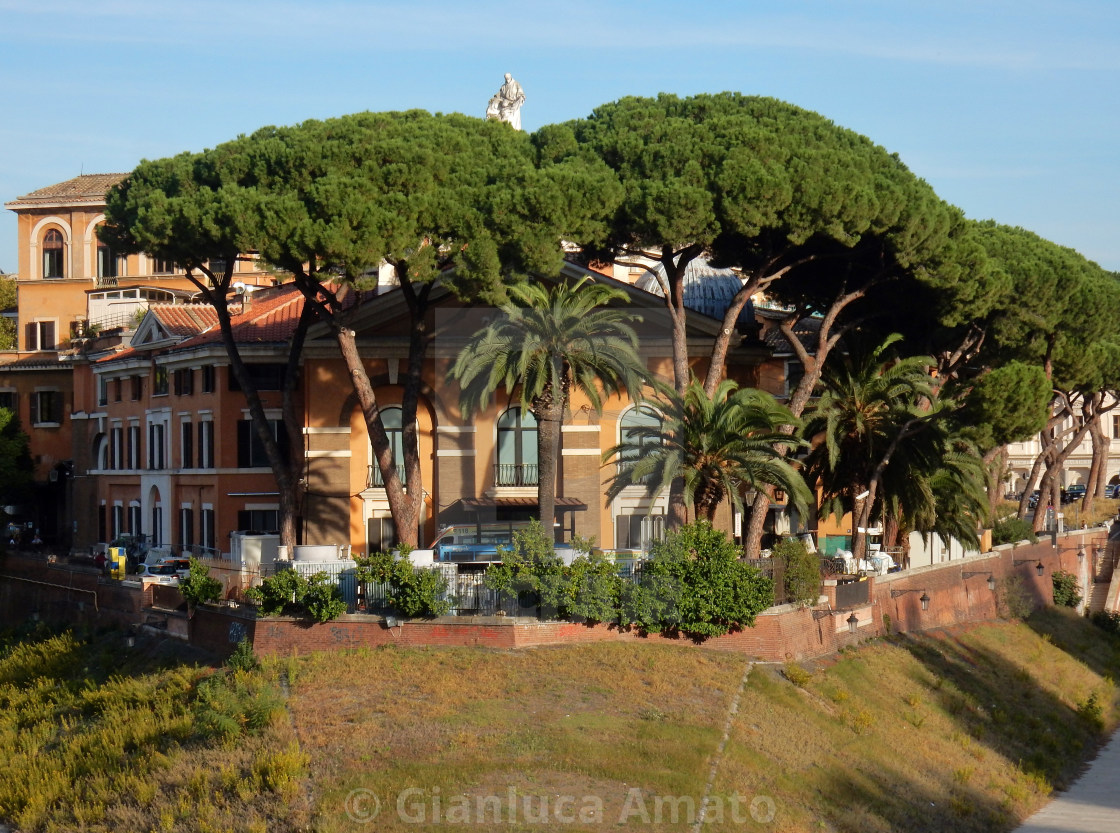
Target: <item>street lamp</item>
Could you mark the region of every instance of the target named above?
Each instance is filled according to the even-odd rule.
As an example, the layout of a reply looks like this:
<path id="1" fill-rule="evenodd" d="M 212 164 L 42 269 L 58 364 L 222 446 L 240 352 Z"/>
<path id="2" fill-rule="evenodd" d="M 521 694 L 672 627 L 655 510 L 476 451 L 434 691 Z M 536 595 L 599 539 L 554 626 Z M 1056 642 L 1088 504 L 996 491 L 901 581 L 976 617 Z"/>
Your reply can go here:
<path id="1" fill-rule="evenodd" d="M 921 597 L 919 597 L 919 601 L 921 604 L 921 608 L 924 612 L 928 610 L 930 599 L 925 589 L 901 589 L 899 590 L 891 589 L 891 598 L 896 598 L 908 593 L 922 593 Z"/>
<path id="2" fill-rule="evenodd" d="M 996 586 L 996 581 L 992 572 L 990 571 L 962 571 L 962 579 L 966 579 L 980 575 L 988 575 L 987 583 L 988 589 L 995 592 Z"/>

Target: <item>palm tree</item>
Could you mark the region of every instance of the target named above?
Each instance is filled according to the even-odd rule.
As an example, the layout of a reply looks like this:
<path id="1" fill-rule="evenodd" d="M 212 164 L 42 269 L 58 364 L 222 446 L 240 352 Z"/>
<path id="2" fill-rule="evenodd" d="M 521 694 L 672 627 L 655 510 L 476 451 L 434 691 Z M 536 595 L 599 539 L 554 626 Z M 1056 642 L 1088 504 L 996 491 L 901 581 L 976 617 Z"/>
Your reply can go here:
<path id="1" fill-rule="evenodd" d="M 983 513 L 975 501 L 983 487 L 982 462 L 971 446 L 961 440 L 953 419 L 956 404 L 940 397 L 929 369 L 935 363 L 928 356 L 890 357 L 889 350 L 902 337 L 894 333 L 870 351 L 854 349 L 830 365 L 821 377 L 822 393 L 806 425 L 805 436 L 822 438 L 806 459 L 807 479 L 820 485 L 823 511 L 838 517 L 848 510 L 852 512 L 853 550 L 857 558 L 865 556 L 866 531 L 875 515 L 897 521 L 901 527 L 974 541 L 976 524 Z"/>
<path id="2" fill-rule="evenodd" d="M 538 421 L 538 499 L 542 524 L 550 525 L 555 517 L 556 475 L 561 422 L 573 388 L 582 392 L 596 412 L 601 414 L 604 397 L 627 391 L 636 396 L 645 384 L 645 369 L 637 353 L 637 336 L 629 324 L 639 317 L 607 304 L 627 299 L 623 292 L 583 278 L 575 282 L 561 282 L 548 289 L 540 283 L 526 283 L 512 287 L 509 292 L 515 303 L 502 306 L 503 317 L 474 333 L 473 342 L 460 352 L 449 373 L 461 386 L 460 404 L 465 417 L 488 406 L 491 395 L 501 386 L 511 393 L 520 386 L 522 404 L 531 411 Z"/>
<path id="3" fill-rule="evenodd" d="M 717 507 L 727 498 L 742 512 L 744 491 L 771 485 L 786 490 L 799 510 L 804 512 L 812 497 L 801 475 L 782 454 L 782 446 L 799 446 L 803 442 L 779 430 L 782 425 L 799 425 L 799 421 L 770 395 L 754 389 L 738 389 L 734 381 L 724 380 L 709 397 L 700 381 L 694 378 L 683 395 L 668 390 L 660 407 L 664 418 L 660 425 L 639 425 L 629 430 L 624 441 L 604 454 L 604 463 L 618 457 L 618 465 L 608 487 L 608 499 L 615 499 L 628 485 L 644 485 L 652 498 L 668 489 L 677 477 L 682 479 L 685 504 L 694 507 L 695 515 L 713 521 Z"/>

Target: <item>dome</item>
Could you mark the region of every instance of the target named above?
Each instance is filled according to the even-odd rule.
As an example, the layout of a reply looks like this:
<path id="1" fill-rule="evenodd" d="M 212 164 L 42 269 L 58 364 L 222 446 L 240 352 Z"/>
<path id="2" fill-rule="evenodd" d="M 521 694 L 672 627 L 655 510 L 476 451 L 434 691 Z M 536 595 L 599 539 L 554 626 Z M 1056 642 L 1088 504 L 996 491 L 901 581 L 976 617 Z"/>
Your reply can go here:
<path id="1" fill-rule="evenodd" d="M 686 266 L 683 282 L 683 300 L 686 308 L 717 320 L 721 320 L 735 295 L 743 285 L 742 279 L 733 269 L 712 267 L 705 259 L 695 258 Z M 633 284 L 638 288 L 659 296 L 664 296 L 661 284 L 665 273 L 664 266 L 659 263 L 645 273 Z M 737 320 L 737 329 L 752 328 L 756 326 L 753 303 L 748 300 Z"/>

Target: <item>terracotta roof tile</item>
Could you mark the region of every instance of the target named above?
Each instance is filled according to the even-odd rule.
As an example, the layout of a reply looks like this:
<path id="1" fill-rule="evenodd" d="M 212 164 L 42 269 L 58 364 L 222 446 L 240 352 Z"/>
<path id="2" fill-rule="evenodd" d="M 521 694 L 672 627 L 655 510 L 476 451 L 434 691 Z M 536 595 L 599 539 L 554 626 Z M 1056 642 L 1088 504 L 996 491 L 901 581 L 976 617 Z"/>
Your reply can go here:
<path id="1" fill-rule="evenodd" d="M 149 310 L 170 335 L 186 338 L 196 335 L 216 325 L 218 321 L 216 312 L 211 306 L 202 304 L 151 304 Z"/>
<path id="2" fill-rule="evenodd" d="M 111 187 L 124 179 L 129 174 L 121 173 L 81 175 L 69 180 L 42 188 L 20 197 L 13 202 L 7 204 L 8 207 L 15 207 L 24 203 L 32 204 L 40 202 L 50 203 L 62 201 L 72 201 L 99 202 L 104 201 L 107 192 Z"/>
<path id="3" fill-rule="evenodd" d="M 295 285 L 289 285 L 254 292 L 248 296 L 249 302 L 245 309 L 231 317 L 235 341 L 239 343 L 282 343 L 288 341 L 294 332 L 303 308 L 304 297 Z M 193 347 L 221 341 L 221 334 L 215 319 L 215 324 L 204 332 L 182 343 L 181 347 Z"/>

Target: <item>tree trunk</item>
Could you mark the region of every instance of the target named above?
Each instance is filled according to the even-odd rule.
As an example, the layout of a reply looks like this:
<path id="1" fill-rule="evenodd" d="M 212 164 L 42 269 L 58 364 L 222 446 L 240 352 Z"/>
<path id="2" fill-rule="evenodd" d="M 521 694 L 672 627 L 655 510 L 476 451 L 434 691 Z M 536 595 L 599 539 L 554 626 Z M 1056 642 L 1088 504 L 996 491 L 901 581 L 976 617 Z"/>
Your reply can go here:
<path id="1" fill-rule="evenodd" d="M 551 390 L 535 403 L 534 412 L 538 422 L 538 502 L 540 513 L 540 521 L 546 532 L 555 540 L 556 534 L 555 517 L 557 473 L 557 464 L 560 452 L 560 438 L 563 413 L 563 397 Z"/>
<path id="2" fill-rule="evenodd" d="M 297 413 L 298 373 L 302 348 L 307 330 L 316 313 L 305 306 L 292 339 L 287 365 L 288 374 L 283 391 L 283 405 L 284 429 L 290 441 L 288 459 L 282 455 L 253 379 L 247 369 L 233 335 L 228 299 L 236 256 L 226 258 L 226 272 L 220 275 L 204 271 L 210 281 L 200 281 L 188 270 L 187 278 L 201 291 L 203 297 L 216 311 L 223 344 L 230 362 L 230 368 L 245 397 L 254 433 L 260 442 L 277 483 L 280 544 L 293 548 L 296 544 L 295 520 L 300 510 L 299 491 L 303 457 L 302 413 Z"/>
<path id="3" fill-rule="evenodd" d="M 1103 496 L 1107 467 L 1107 459 L 1110 443 L 1102 428 L 1101 422 L 1102 414 L 1098 412 L 1094 414 L 1089 427 L 1089 433 L 1092 444 L 1092 461 L 1085 494 L 1081 506 L 1082 515 L 1087 516 L 1092 513 L 1095 497 Z"/>
<path id="4" fill-rule="evenodd" d="M 395 466 L 392 449 L 385 431 L 375 393 L 357 348 L 354 331 L 336 324 L 336 338 L 364 416 L 374 455 L 382 475 L 388 501 L 400 543 L 412 547 L 418 546 L 418 520 L 417 501 L 409 499 Z M 416 497 L 422 496 L 422 485 L 416 482 L 413 486 Z"/>
<path id="5" fill-rule="evenodd" d="M 788 406 L 793 416 L 800 419 L 821 377 L 824 364 L 843 332 L 844 328 L 835 329 L 839 317 L 845 308 L 866 294 L 866 288 L 848 292 L 845 283 L 824 313 L 817 334 L 817 340 L 812 353 L 802 343 L 795 331 L 796 324 L 807 312 L 802 308 L 779 324 L 781 331 L 803 367 L 803 374 L 789 399 Z M 761 493 L 751 507 L 749 520 L 744 537 L 744 551 L 748 554 L 761 552 L 761 541 L 770 504 L 769 497 Z M 779 450 L 783 457 L 788 454 L 789 447 L 781 444 Z M 792 426 L 782 427 L 783 432 L 793 434 Z M 815 484 L 808 484 L 811 490 Z"/>

